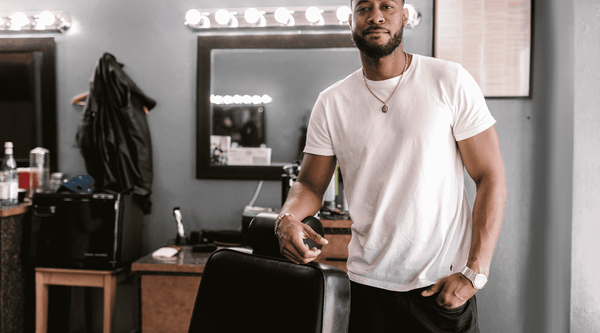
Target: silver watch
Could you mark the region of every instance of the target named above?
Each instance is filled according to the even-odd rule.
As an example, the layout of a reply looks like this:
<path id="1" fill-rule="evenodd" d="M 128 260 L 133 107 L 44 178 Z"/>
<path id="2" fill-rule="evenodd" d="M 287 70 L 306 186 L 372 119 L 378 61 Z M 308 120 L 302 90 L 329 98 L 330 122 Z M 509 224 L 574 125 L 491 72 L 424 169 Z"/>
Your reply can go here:
<path id="1" fill-rule="evenodd" d="M 470 280 L 474 288 L 478 289 L 482 289 L 486 284 L 487 282 L 487 278 L 484 274 L 480 274 L 470 269 L 469 267 L 465 266 L 461 271 L 461 272 L 466 278 Z"/>

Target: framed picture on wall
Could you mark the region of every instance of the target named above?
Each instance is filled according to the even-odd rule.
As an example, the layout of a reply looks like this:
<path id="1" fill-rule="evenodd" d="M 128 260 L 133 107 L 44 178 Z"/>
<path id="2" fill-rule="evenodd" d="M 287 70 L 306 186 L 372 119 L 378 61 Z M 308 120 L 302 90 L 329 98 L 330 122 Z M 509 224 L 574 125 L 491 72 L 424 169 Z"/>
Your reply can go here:
<path id="1" fill-rule="evenodd" d="M 486 97 L 530 97 L 531 51 L 531 0 L 435 0 L 434 57 L 459 63 L 474 77 Z"/>

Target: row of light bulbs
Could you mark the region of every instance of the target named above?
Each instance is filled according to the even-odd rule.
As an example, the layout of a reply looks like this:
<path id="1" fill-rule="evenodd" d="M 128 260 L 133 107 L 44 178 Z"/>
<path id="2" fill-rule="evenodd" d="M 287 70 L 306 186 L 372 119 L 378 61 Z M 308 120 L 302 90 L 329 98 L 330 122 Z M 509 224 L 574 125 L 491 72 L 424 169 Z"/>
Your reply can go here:
<path id="1" fill-rule="evenodd" d="M 72 22 L 68 14 L 60 11 L 40 11 L 36 12 L 24 12 L 4 13 L 0 13 L 0 31 L 12 31 L 16 32 L 23 31 L 58 31 L 63 32 L 71 26 Z"/>
<path id="2" fill-rule="evenodd" d="M 192 9 L 187 12 L 184 24 L 192 28 L 200 29 L 215 28 L 266 27 L 283 26 L 281 27 L 306 26 L 310 26 L 339 25 L 346 24 L 351 13 L 350 7 L 345 6 L 312 6 L 308 7 L 288 7 L 223 9 L 211 10 Z"/>
<path id="3" fill-rule="evenodd" d="M 275 27 L 308 27 L 331 26 L 346 26 L 352 11 L 348 6 L 311 6 L 309 7 L 285 7 L 251 8 L 217 9 L 206 10 L 200 9 L 191 9 L 186 14 L 184 24 L 193 29 L 230 28 Z M 405 4 L 405 8 L 409 9 L 409 18 L 408 27 L 413 28 L 420 23 L 421 15 L 417 8 L 409 4 Z"/>
<path id="4" fill-rule="evenodd" d="M 261 96 L 257 95 L 239 95 L 211 95 L 210 100 L 212 104 L 221 105 L 223 104 L 228 105 L 235 104 L 244 105 L 248 105 L 255 104 L 253 105 L 262 104 L 268 104 L 272 102 L 272 98 L 266 94 Z"/>

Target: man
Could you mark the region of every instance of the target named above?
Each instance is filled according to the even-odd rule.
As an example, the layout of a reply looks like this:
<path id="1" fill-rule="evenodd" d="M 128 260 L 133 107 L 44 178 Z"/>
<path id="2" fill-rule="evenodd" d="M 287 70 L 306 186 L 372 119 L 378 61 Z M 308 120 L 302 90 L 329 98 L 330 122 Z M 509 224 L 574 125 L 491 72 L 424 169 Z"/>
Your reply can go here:
<path id="1" fill-rule="evenodd" d="M 347 268 L 351 284 L 350 332 L 478 332 L 475 292 L 484 286 L 490 273 L 492 255 L 500 231 L 506 194 L 503 165 L 494 123 L 481 92 L 474 80 L 460 65 L 437 59 L 404 53 L 401 35 L 409 15 L 401 0 L 353 0 L 350 24 L 354 41 L 360 52 L 362 68 L 321 93 L 311 114 L 303 164 L 297 181 L 293 186 L 278 218 L 275 230 L 282 254 L 296 263 L 309 263 L 321 253 L 316 248 L 310 249 L 303 244 L 303 239 L 310 238 L 323 245 L 328 242 L 299 220 L 318 212 L 323 196 L 338 160 L 344 180 L 345 192 L 353 224 Z M 472 215 L 465 192 L 463 174 L 464 167 L 478 187 Z"/>

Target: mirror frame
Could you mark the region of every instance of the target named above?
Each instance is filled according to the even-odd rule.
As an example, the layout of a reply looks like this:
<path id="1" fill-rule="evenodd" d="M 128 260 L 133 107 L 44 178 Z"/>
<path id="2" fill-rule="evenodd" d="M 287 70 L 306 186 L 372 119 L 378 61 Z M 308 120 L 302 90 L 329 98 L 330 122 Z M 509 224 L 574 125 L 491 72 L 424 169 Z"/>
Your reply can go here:
<path id="1" fill-rule="evenodd" d="M 43 124 L 42 128 L 35 128 L 38 133 L 41 131 L 41 142 L 37 142 L 36 144 L 47 149 L 51 152 L 50 167 L 51 171 L 58 170 L 57 131 L 56 85 L 55 50 L 55 41 L 53 37 L 46 37 L 44 38 L 0 38 L 0 53 L 15 53 L 38 52 L 42 52 L 41 94 L 42 118 L 38 123 Z M 29 159 L 25 160 L 19 159 L 17 163 L 19 167 L 29 165 Z"/>
<path id="2" fill-rule="evenodd" d="M 199 179 L 225 179 L 248 180 L 281 180 L 283 166 L 293 163 L 279 163 L 268 166 L 216 166 L 210 164 L 210 139 L 212 123 L 212 106 L 210 101 L 212 72 L 211 74 L 212 61 L 211 52 L 216 49 L 304 49 L 327 48 L 353 48 L 354 44 L 349 33 L 305 34 L 273 35 L 210 35 L 198 37 L 197 82 L 196 176 Z"/>

